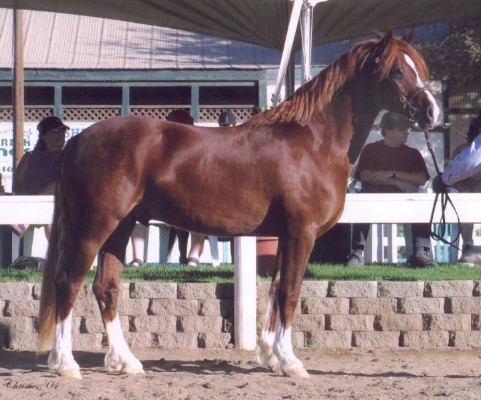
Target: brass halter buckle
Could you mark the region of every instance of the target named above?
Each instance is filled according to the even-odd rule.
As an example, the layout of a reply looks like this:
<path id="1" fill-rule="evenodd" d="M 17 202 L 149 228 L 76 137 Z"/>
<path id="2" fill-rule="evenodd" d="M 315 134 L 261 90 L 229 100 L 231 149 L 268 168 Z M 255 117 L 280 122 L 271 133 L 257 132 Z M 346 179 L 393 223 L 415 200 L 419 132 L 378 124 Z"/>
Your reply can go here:
<path id="1" fill-rule="evenodd" d="M 411 104 L 406 97 L 400 94 L 400 101 L 402 104 L 403 108 L 406 112 L 409 120 L 414 123 L 415 119 L 414 119 L 416 112 L 419 110 Z"/>
<path id="2" fill-rule="evenodd" d="M 427 91 L 429 89 L 424 85 L 416 89 L 416 90 L 407 97 L 402 94 L 397 86 L 390 76 L 389 80 L 398 94 L 399 94 L 399 98 L 403 108 L 406 112 L 407 117 L 411 122 L 415 122 L 414 118 L 419 109 L 415 107 L 412 103 L 412 99 L 418 94 L 423 91 Z"/>

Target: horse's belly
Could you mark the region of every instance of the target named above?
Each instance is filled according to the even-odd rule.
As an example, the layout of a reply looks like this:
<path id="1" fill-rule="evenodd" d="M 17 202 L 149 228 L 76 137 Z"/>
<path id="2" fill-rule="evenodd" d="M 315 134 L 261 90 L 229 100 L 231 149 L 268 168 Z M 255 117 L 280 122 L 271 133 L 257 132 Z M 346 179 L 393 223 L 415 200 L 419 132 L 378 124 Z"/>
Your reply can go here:
<path id="1" fill-rule="evenodd" d="M 253 234 L 263 222 L 269 208 L 267 204 L 263 206 L 261 204 L 243 203 L 237 200 L 233 201 L 222 197 L 201 195 L 188 200 L 186 198 L 182 199 L 176 196 L 172 198 L 164 194 L 158 201 L 144 208 L 148 209 L 149 219 L 160 220 L 170 225 L 187 230 L 220 236 L 236 236 Z"/>

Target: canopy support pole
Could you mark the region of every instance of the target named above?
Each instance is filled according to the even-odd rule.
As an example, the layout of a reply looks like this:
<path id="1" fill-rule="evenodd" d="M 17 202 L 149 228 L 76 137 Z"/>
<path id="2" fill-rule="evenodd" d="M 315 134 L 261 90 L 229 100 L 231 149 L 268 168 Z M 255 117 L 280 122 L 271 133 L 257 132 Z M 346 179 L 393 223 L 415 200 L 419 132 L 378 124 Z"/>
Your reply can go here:
<path id="1" fill-rule="evenodd" d="M 12 98 L 13 102 L 13 169 L 14 173 L 17 166 L 24 152 L 24 40 L 23 36 L 24 16 L 23 10 L 13 9 L 13 22 L 14 26 L 13 39 L 14 58 Z"/>
<path id="2" fill-rule="evenodd" d="M 291 57 L 292 49 L 297 29 L 297 25 L 300 20 L 302 38 L 303 68 L 303 84 L 311 79 L 311 63 L 313 22 L 312 17 L 314 6 L 318 3 L 328 0 L 294 0 L 293 6 L 281 60 L 277 78 L 273 102 L 274 107 L 279 101 L 281 88 L 286 74 L 286 70 L 290 67 L 292 70 L 290 73 L 293 78 L 295 66 L 294 57 Z M 292 94 L 288 82 L 288 78 L 286 78 L 286 96 Z"/>
<path id="3" fill-rule="evenodd" d="M 313 6 L 308 4 L 304 4 L 302 9 L 301 20 L 302 49 L 303 56 L 302 60 L 303 72 L 303 83 L 308 82 L 311 78 L 311 64 L 312 42 L 312 18 Z"/>
<path id="4" fill-rule="evenodd" d="M 273 102 L 275 107 L 279 101 L 280 92 L 287 68 L 291 54 L 293 44 L 297 30 L 297 26 L 303 5 L 303 0 L 294 0 L 294 1 L 287 33 L 285 41 L 279 69 L 277 77 L 276 85 Z"/>

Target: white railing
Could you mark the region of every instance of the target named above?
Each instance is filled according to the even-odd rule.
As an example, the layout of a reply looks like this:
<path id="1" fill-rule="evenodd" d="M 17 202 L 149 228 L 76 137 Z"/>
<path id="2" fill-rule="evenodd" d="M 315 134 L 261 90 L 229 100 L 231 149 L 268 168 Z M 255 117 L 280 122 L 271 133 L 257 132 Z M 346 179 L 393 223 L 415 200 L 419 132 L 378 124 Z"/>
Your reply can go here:
<path id="1" fill-rule="evenodd" d="M 345 207 L 339 222 L 344 223 L 366 223 L 383 224 L 418 223 L 429 222 L 435 195 L 422 193 L 410 194 L 349 194 L 346 199 Z M 255 349 L 256 339 L 256 304 L 252 289 L 256 286 L 256 275 L 255 238 L 249 237 L 236 238 L 235 273 L 235 339 L 237 347 L 247 349 Z M 53 196 L 0 196 L 0 225 L 17 224 L 47 224 L 51 222 L 53 210 Z M 457 210 L 461 222 L 481 223 L 481 196 L 477 194 L 454 193 L 450 195 Z M 448 208 L 445 213 L 445 222 L 450 223 L 457 223 L 457 217 L 453 209 Z M 439 206 L 435 210 L 434 221 L 439 221 L 441 217 L 441 210 Z"/>

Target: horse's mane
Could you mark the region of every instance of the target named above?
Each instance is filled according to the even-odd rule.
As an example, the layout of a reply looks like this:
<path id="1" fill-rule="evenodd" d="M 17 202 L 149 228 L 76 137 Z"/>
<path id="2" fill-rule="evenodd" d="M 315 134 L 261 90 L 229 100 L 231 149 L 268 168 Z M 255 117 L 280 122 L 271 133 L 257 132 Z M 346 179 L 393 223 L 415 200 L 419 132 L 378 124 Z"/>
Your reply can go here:
<path id="1" fill-rule="evenodd" d="M 256 127 L 269 124 L 285 122 L 297 122 L 301 123 L 310 119 L 312 115 L 321 112 L 339 90 L 369 61 L 379 57 L 374 73 L 379 82 L 387 77 L 395 62 L 399 51 L 406 53 L 414 62 L 422 78 L 426 80 L 428 76 L 428 69 L 421 55 L 403 39 L 392 37 L 383 49 L 380 45 L 382 39 L 373 39 L 358 43 L 349 51 L 338 58 L 314 78 L 302 86 L 283 102 L 274 108 L 254 116 L 245 123 L 246 126 Z"/>

